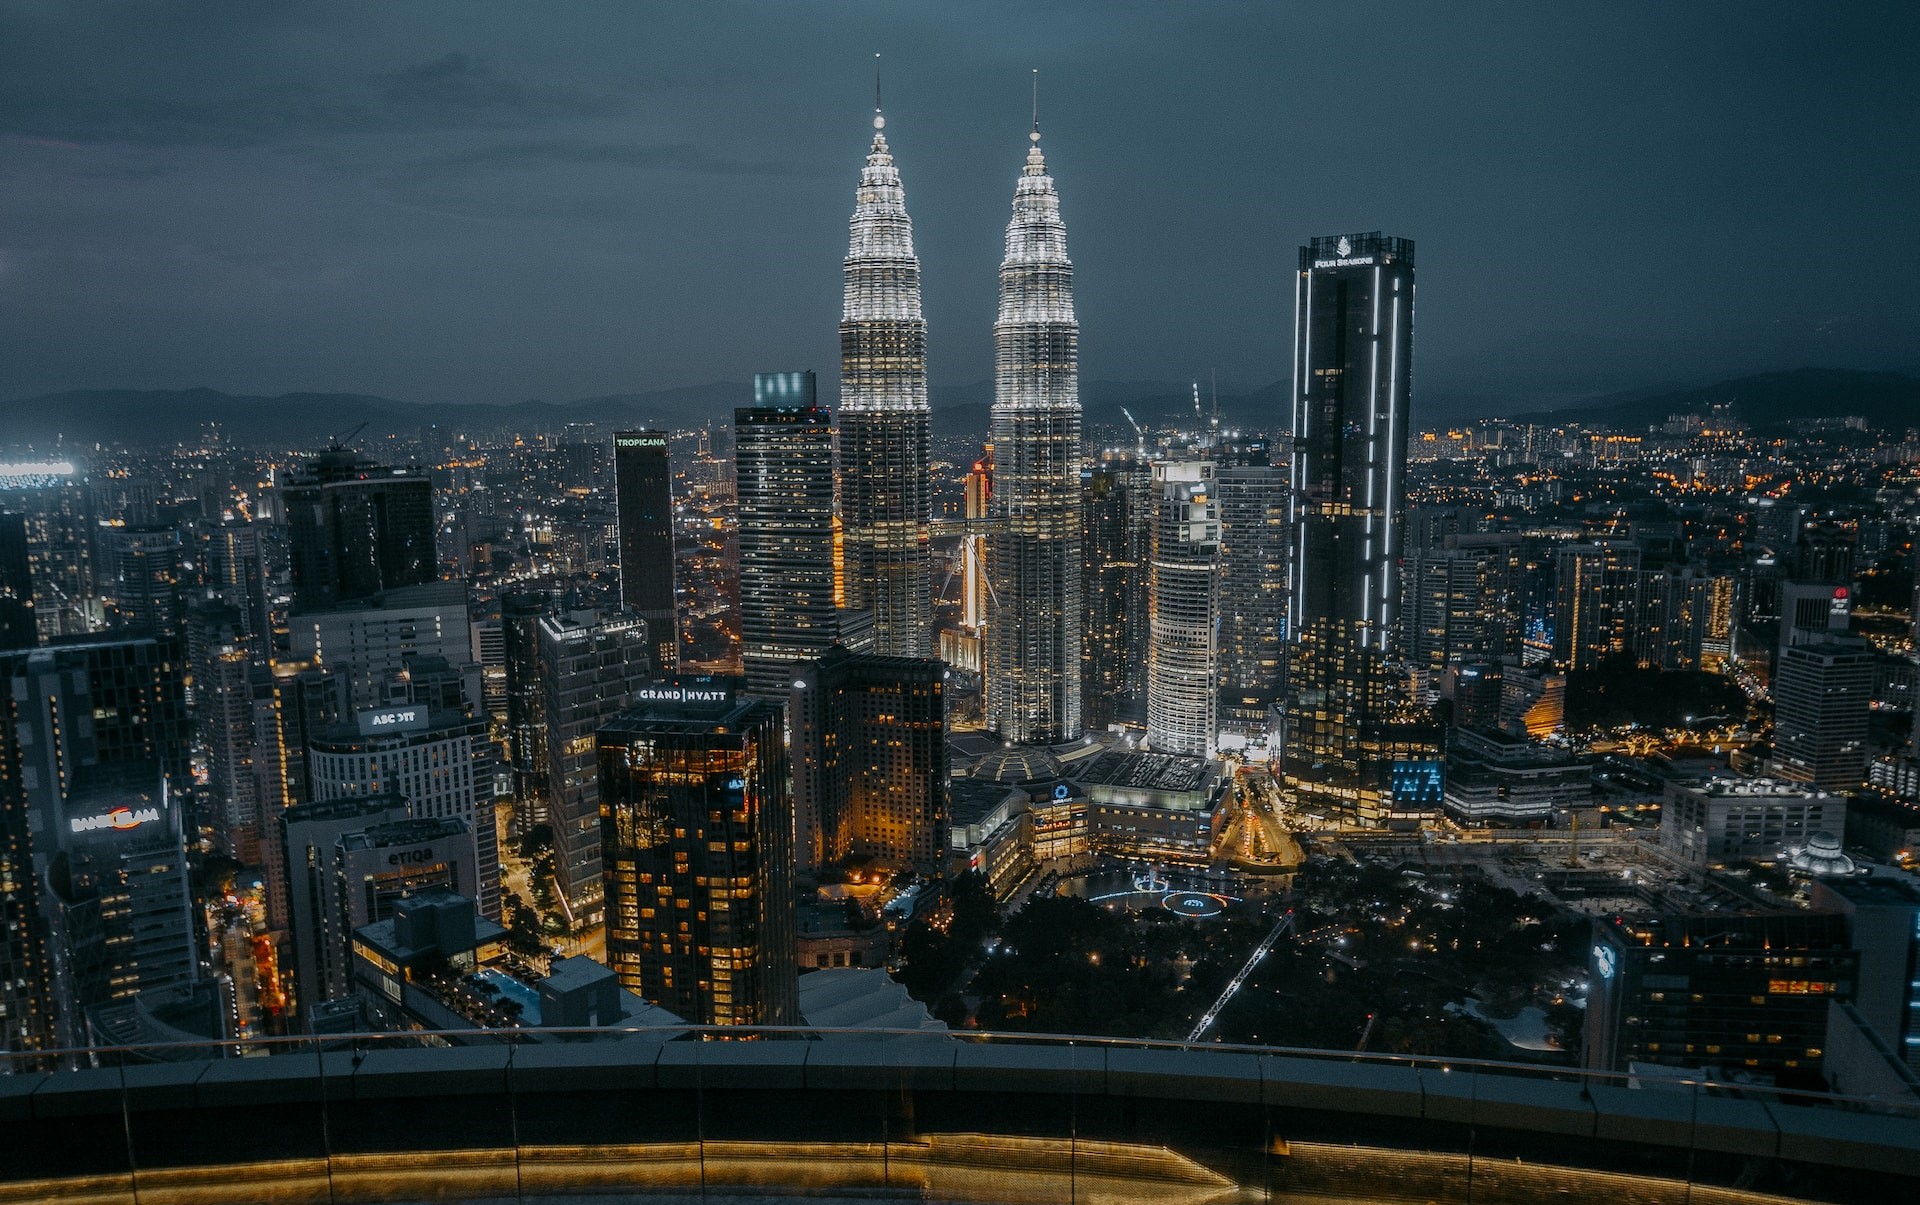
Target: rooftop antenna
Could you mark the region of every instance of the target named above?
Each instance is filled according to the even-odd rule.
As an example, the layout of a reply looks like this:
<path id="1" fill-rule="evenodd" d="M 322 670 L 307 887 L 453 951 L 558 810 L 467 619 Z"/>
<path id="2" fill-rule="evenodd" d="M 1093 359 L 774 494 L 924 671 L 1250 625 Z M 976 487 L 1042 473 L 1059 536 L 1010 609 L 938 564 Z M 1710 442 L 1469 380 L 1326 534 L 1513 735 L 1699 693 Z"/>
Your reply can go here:
<path id="1" fill-rule="evenodd" d="M 1210 423 L 1212 430 L 1217 437 L 1220 419 L 1218 401 L 1217 378 L 1217 368 L 1212 368 L 1210 373 L 1211 416 Z"/>

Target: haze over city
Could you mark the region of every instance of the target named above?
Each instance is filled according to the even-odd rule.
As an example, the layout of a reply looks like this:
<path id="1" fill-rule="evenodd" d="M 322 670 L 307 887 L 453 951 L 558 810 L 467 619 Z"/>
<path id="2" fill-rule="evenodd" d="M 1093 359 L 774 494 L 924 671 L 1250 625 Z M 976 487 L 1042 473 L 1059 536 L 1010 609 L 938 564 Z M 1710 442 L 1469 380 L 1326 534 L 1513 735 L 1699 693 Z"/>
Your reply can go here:
<path id="1" fill-rule="evenodd" d="M 86 388 L 354 392 L 418 401 L 553 401 L 728 380 L 762 364 L 831 366 L 845 158 L 860 149 L 874 53 L 885 55 L 887 102 L 924 262 L 932 383 L 959 386 L 989 377 L 993 275 L 1008 165 L 1027 124 L 1029 71 L 1038 66 L 1054 162 L 1076 186 L 1066 205 L 1081 271 L 1088 380 L 1180 382 L 1217 369 L 1224 389 L 1243 393 L 1286 377 L 1290 297 L 1272 268 L 1309 229 L 1399 230 L 1426 247 L 1417 413 L 1434 421 L 1549 406 L 1598 394 L 1807 366 L 1912 370 L 1916 251 L 1899 230 L 1918 186 L 1908 77 L 1919 19 L 1910 5 L 1664 5 L 1625 9 L 1501 5 L 1035 4 L 367 5 L 21 5 L 0 8 L 0 123 L 8 149 L 0 218 L 0 318 L 11 333 L 0 398 Z M 1832 271 L 1871 262 L 1834 289 Z"/>

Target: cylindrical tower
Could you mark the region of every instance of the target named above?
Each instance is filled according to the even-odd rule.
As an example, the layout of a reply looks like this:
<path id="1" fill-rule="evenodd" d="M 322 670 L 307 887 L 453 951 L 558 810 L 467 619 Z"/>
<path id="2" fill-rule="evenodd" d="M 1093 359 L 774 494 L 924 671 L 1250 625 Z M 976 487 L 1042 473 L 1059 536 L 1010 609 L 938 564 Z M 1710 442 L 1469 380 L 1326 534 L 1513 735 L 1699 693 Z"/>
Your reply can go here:
<path id="1" fill-rule="evenodd" d="M 996 457 L 988 567 L 993 593 L 987 644 L 988 726 L 1013 743 L 1055 743 L 1081 734 L 1082 583 L 1080 490 L 1082 413 L 1077 388 L 1078 327 L 1072 304 L 1072 274 L 1054 181 L 1047 173 L 1036 122 L 1027 163 L 1017 183 L 1000 274 L 999 313 L 996 325 L 996 388 L 990 424 Z"/>

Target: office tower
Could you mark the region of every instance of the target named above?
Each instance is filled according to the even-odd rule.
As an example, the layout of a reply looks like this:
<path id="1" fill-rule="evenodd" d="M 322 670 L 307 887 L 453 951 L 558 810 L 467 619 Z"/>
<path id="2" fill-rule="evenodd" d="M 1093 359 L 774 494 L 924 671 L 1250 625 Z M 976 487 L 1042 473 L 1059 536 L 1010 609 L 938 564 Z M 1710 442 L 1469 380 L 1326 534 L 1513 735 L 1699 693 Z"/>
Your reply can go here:
<path id="1" fill-rule="evenodd" d="M 1219 639 L 1219 727 L 1223 745 L 1264 744 L 1280 694 L 1287 590 L 1288 490 L 1286 465 L 1273 463 L 1265 440 L 1223 447 L 1214 481 L 1220 516 Z"/>
<path id="2" fill-rule="evenodd" d="M 1083 551 L 1082 597 L 1086 612 L 1083 624 L 1082 675 L 1083 722 L 1089 732 L 1105 732 L 1119 717 L 1121 704 L 1128 689 L 1128 671 L 1137 643 L 1131 623 L 1133 616 L 1132 599 L 1143 577 L 1135 548 L 1132 511 L 1141 501 L 1133 495 L 1123 469 L 1104 463 L 1082 471 Z"/>
<path id="3" fill-rule="evenodd" d="M 413 656 L 438 657 L 461 670 L 468 699 L 478 708 L 484 693 L 480 666 L 472 659 L 469 604 L 466 584 L 456 581 L 437 581 L 415 586 L 391 589 L 337 608 L 307 611 L 293 615 L 288 622 L 291 659 L 334 672 L 347 682 L 353 707 L 372 708 L 384 700 L 389 672 Z"/>
<path id="4" fill-rule="evenodd" d="M 1562 546 L 1554 553 L 1554 660 L 1569 671 L 1591 670 L 1610 658 L 1632 653 L 1639 614 L 1641 556 L 1638 547 L 1622 540 Z"/>
<path id="5" fill-rule="evenodd" d="M 629 711 L 608 723 L 598 734 L 607 911 L 606 957 L 624 986 L 695 1024 L 797 1024 L 796 922 L 792 884 L 793 819 L 779 705 L 740 697 L 738 679 L 680 677 L 642 687 Z"/>
<path id="6" fill-rule="evenodd" d="M 99 589 L 104 597 L 113 626 L 129 633 L 161 634 L 178 631 L 184 547 L 180 531 L 167 525 L 105 527 L 100 534 L 97 553 L 102 572 Z"/>
<path id="7" fill-rule="evenodd" d="M 876 106 L 873 139 L 857 192 L 844 268 L 839 455 L 846 608 L 872 615 L 874 651 L 885 655 L 925 657 L 932 651 L 929 434 L 925 352 L 926 330 L 921 308 L 919 268 L 901 182 L 883 131 L 885 123 Z"/>
<path id="8" fill-rule="evenodd" d="M 31 564 L 29 556 L 25 515 L 0 512 L 0 650 L 28 647 L 37 642 Z"/>
<path id="9" fill-rule="evenodd" d="M 0 899 L 0 1050 L 33 1051 L 83 1041 L 85 1021 L 74 1001 L 59 999 L 57 984 L 65 981 L 49 946 L 48 914 L 41 908 L 55 862 L 70 838 L 109 828 L 128 830 L 164 819 L 166 807 L 151 797 L 188 783 L 190 738 L 178 644 L 170 637 L 91 642 L 0 653 L 0 883 L 8 884 Z M 130 774 L 139 779 L 115 796 Z M 96 803 L 106 810 L 83 811 Z"/>
<path id="10" fill-rule="evenodd" d="M 1792 913 L 1761 915 L 1707 914 L 1620 919 L 1597 925 L 1590 968 L 1592 989 L 1586 1011 L 1584 1064 L 1590 1070 L 1623 1071 L 1640 1062 L 1788 1077 L 1809 1084 L 1820 1068 L 1831 1004 L 1853 998 L 1859 955 L 1849 945 L 1842 916 Z"/>
<path id="11" fill-rule="evenodd" d="M 1289 604 L 1283 754 L 1285 783 L 1301 802 L 1371 824 L 1415 821 L 1426 807 L 1394 795 L 1395 764 L 1434 758 L 1435 737 L 1409 699 L 1404 674 L 1393 664 L 1398 560 L 1403 553 L 1405 441 L 1412 376 L 1414 283 L 1413 242 L 1374 234 L 1316 238 L 1300 251 L 1297 280 L 1291 513 L 1293 594 Z"/>
<path id="12" fill-rule="evenodd" d="M 248 634 L 265 638 L 271 635 L 271 600 L 267 587 L 264 524 L 226 519 L 213 526 L 207 533 L 204 556 L 205 584 L 241 611 Z"/>
<path id="13" fill-rule="evenodd" d="M 475 875 L 459 887 L 476 901 L 483 915 L 497 922 L 500 916 L 500 873 L 492 778 L 493 758 L 487 719 L 421 699 L 356 712 L 351 723 L 315 734 L 307 744 L 307 770 L 315 801 L 395 792 L 405 799 L 414 819 L 458 821 L 470 836 Z"/>
<path id="14" fill-rule="evenodd" d="M 1152 466 L 1156 513 L 1149 579 L 1150 618 L 1147 745 L 1155 752 L 1210 757 L 1216 746 L 1218 685 L 1218 581 L 1221 532 L 1212 461 L 1163 461 Z"/>
<path id="15" fill-rule="evenodd" d="M 69 461 L 0 464 L 0 511 L 21 516 L 33 599 L 33 616 L 40 639 L 91 633 L 105 626 L 94 593 L 92 556 L 94 527 L 88 479 Z"/>
<path id="16" fill-rule="evenodd" d="M 348 796 L 297 805 L 280 814 L 275 839 L 281 850 L 276 860 L 285 868 L 284 897 L 279 907 L 293 946 L 294 983 L 303 1018 L 315 1004 L 344 995 L 348 989 L 345 940 L 338 929 L 340 886 L 335 870 L 334 852 L 342 836 L 408 818 L 407 801 L 395 792 L 366 796 Z"/>
<path id="17" fill-rule="evenodd" d="M 1442 534 L 1438 543 L 1430 543 L 1410 533 L 1401 565 L 1401 646 L 1409 663 L 1436 676 L 1451 667 L 1520 656 L 1522 649 L 1523 537 L 1515 533 L 1468 533 Z"/>
<path id="18" fill-rule="evenodd" d="M 816 405 L 813 372 L 756 374 L 754 407 L 735 411 L 735 446 L 742 653 L 749 694 L 784 701 L 800 664 L 818 657 L 834 644 L 840 631 L 835 588 L 833 437 L 831 414 Z"/>
<path id="19" fill-rule="evenodd" d="M 1047 172 L 1036 120 L 1025 168 L 1017 183 L 1000 274 L 999 311 L 995 326 L 996 376 L 990 427 L 995 456 L 992 529 L 987 546 L 992 597 L 987 646 L 987 727 L 1014 743 L 1053 743 L 1074 739 L 1082 733 L 1082 582 L 1080 487 L 1082 413 L 1078 393 L 1078 329 L 1072 302 L 1072 274 L 1054 181 Z"/>
<path id="20" fill-rule="evenodd" d="M 131 761 L 109 766 L 76 768 L 55 815 L 44 879 L 63 1027 L 69 1042 L 88 1043 L 88 1013 L 146 992 L 189 986 L 199 978 L 199 947 L 191 901 L 182 809 L 169 795 L 167 778 L 156 761 Z"/>
<path id="21" fill-rule="evenodd" d="M 1920 1072 L 1920 888 L 1902 878 L 1817 879 L 1808 884 L 1813 911 L 1837 913 L 1846 919 L 1849 946 L 1859 953 L 1858 981 L 1853 1000 L 1862 1020 L 1907 1067 Z"/>
<path id="22" fill-rule="evenodd" d="M 395 588 L 433 582 L 438 575 L 435 516 L 431 482 L 422 469 L 384 467 L 337 446 L 319 454 L 283 482 L 280 491 L 290 541 L 294 610 L 301 611 L 349 603 Z"/>
<path id="23" fill-rule="evenodd" d="M 637 689 L 655 677 L 647 623 L 638 617 L 587 611 L 544 617 L 537 624 L 540 659 L 540 713 L 544 724 L 545 798 L 529 819 L 551 826 L 555 850 L 556 896 L 574 924 L 593 925 L 604 920 L 601 853 L 600 780 L 594 746 L 594 731 L 622 712 Z"/>
<path id="24" fill-rule="evenodd" d="M 794 776 L 796 851 L 799 867 L 810 870 L 852 858 L 937 877 L 943 868 L 949 820 L 943 665 L 939 660 L 860 655 L 835 647 L 813 662 L 799 666 L 790 684 L 789 725 Z"/>
<path id="25" fill-rule="evenodd" d="M 513 592 L 501 599 L 504 650 L 506 731 L 508 765 L 513 791 L 513 829 L 522 836 L 536 823 L 532 817 L 546 808 L 548 758 L 545 743 L 546 730 L 540 679 L 539 621 L 549 613 L 550 599 L 543 593 Z"/>
<path id="26" fill-rule="evenodd" d="M 210 806 L 204 810 L 218 847 L 243 865 L 255 865 L 260 858 L 261 794 L 255 764 L 256 732 L 252 681 L 255 643 L 241 609 L 216 599 L 195 599 L 188 605 L 185 623 L 188 667 L 191 675 L 190 702 L 198 743 L 206 755 Z"/>
<path id="27" fill-rule="evenodd" d="M 653 642 L 652 663 L 666 670 L 677 666 L 679 657 L 674 534 L 673 481 L 666 434 L 658 430 L 622 431 L 615 435 L 614 463 L 619 536 L 621 599 L 623 607 L 643 619 Z"/>
<path id="28" fill-rule="evenodd" d="M 1916 558 L 1915 575 L 1915 582 L 1910 612 L 1911 620 L 1910 646 L 1916 667 L 1916 678 L 1920 680 L 1920 558 Z M 1920 707 L 1916 707 L 1911 740 L 1912 757 L 1920 760 Z"/>
<path id="29" fill-rule="evenodd" d="M 1779 632 L 1778 649 L 1783 650 L 1792 644 L 1817 642 L 1845 635 L 1850 628 L 1853 598 L 1850 586 L 1816 582 L 1782 581 L 1780 585 Z"/>
<path id="30" fill-rule="evenodd" d="M 1875 651 L 1868 641 L 1856 637 L 1793 645 L 1781 651 L 1772 683 L 1775 703 L 1773 757 L 1775 773 L 1786 780 L 1826 791 L 1851 792 L 1865 779 Z"/>

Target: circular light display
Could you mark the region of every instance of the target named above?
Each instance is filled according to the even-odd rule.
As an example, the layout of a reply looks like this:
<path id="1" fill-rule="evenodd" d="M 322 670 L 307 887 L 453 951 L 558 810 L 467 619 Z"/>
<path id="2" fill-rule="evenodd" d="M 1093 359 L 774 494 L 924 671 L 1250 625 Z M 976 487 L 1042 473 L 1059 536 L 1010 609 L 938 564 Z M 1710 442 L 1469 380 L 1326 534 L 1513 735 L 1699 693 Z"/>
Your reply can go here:
<path id="1" fill-rule="evenodd" d="M 1181 916 L 1194 919 L 1218 916 L 1223 912 L 1226 902 L 1222 897 L 1203 892 L 1178 891 L 1169 893 L 1162 898 L 1161 906 Z"/>

